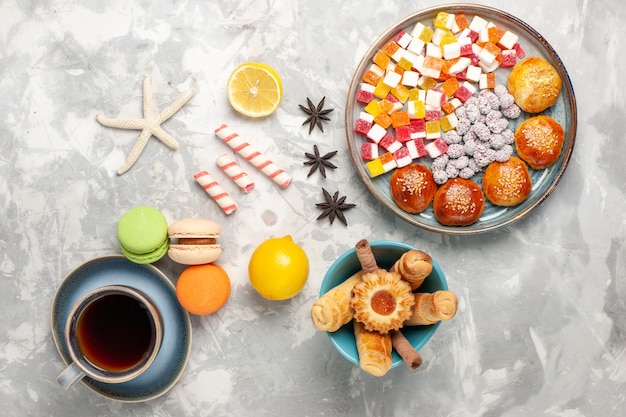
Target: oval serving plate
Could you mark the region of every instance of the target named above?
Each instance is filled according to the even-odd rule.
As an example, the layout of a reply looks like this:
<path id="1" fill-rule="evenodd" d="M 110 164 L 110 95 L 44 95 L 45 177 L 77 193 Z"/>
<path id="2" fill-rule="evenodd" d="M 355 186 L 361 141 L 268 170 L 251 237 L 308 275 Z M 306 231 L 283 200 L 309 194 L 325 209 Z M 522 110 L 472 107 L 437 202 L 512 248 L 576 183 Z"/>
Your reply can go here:
<path id="1" fill-rule="evenodd" d="M 451 235 L 466 235 L 482 233 L 506 226 L 526 216 L 550 195 L 557 185 L 564 173 L 572 153 L 576 136 L 577 120 L 576 101 L 571 81 L 563 64 L 555 51 L 545 38 L 523 21 L 505 12 L 486 6 L 454 3 L 430 8 L 411 14 L 390 27 L 371 45 L 358 65 L 351 82 L 347 97 L 345 120 L 348 145 L 353 163 L 359 176 L 374 197 L 388 209 L 412 225 L 431 231 Z M 563 126 L 565 133 L 564 145 L 558 161 L 547 169 L 539 170 L 529 169 L 533 184 L 531 195 L 522 203 L 513 207 L 497 207 L 486 200 L 484 213 L 478 221 L 470 226 L 453 227 L 441 225 L 433 215 L 432 205 L 422 213 L 412 214 L 405 212 L 396 205 L 391 196 L 389 182 L 392 171 L 376 177 L 371 177 L 361 156 L 361 144 L 367 139 L 353 129 L 364 105 L 355 100 L 363 76 L 378 49 L 394 38 L 399 31 L 405 29 L 409 34 L 418 21 L 433 29 L 433 20 L 439 12 L 444 12 L 456 14 L 464 13 L 470 22 L 473 16 L 477 15 L 503 29 L 509 30 L 519 36 L 519 42 L 525 52 L 525 56 L 539 56 L 551 63 L 558 72 L 563 82 L 561 93 L 557 101 L 553 106 L 541 113 L 555 119 Z M 496 70 L 496 83 L 506 85 L 510 69 L 500 68 Z M 508 128 L 514 131 L 520 123 L 533 115 L 523 112 L 518 119 L 510 120 Z M 427 156 L 413 161 L 430 167 L 430 158 Z M 482 173 L 471 178 L 478 184 L 482 184 Z"/>

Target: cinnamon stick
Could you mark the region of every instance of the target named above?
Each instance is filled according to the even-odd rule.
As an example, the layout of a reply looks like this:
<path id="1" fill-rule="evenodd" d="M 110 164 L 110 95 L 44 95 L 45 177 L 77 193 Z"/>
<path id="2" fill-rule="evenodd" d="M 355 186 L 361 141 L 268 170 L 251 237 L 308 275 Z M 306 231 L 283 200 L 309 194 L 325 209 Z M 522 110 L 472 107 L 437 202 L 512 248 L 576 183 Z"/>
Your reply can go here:
<path id="1" fill-rule="evenodd" d="M 417 369 L 423 364 L 423 360 L 420 354 L 415 350 L 411 344 L 402 333 L 398 330 L 391 330 L 390 333 L 391 335 L 392 345 L 396 351 L 408 366 L 412 369 Z"/>
<path id="2" fill-rule="evenodd" d="M 369 273 L 377 271 L 379 268 L 376 261 L 375 257 L 372 251 L 368 241 L 365 239 L 361 239 L 355 246 L 357 256 L 361 264 L 362 269 L 364 273 Z"/>

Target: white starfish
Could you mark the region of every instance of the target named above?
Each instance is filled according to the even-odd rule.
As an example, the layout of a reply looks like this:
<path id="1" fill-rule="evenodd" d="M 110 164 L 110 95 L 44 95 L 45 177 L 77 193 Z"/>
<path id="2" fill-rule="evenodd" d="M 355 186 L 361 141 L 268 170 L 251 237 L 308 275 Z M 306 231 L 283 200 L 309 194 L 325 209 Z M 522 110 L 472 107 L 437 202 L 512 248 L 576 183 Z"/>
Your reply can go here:
<path id="1" fill-rule="evenodd" d="M 143 83 L 143 119 L 113 119 L 98 115 L 96 117 L 97 121 L 105 126 L 122 129 L 142 130 L 141 134 L 124 163 L 117 171 L 117 175 L 122 175 L 130 169 L 138 159 L 152 135 L 157 138 L 172 150 L 178 149 L 179 145 L 177 141 L 160 126 L 170 118 L 186 104 L 192 97 L 195 93 L 195 89 L 192 88 L 179 97 L 164 110 L 157 114 L 154 107 L 152 93 L 150 76 L 145 76 Z"/>

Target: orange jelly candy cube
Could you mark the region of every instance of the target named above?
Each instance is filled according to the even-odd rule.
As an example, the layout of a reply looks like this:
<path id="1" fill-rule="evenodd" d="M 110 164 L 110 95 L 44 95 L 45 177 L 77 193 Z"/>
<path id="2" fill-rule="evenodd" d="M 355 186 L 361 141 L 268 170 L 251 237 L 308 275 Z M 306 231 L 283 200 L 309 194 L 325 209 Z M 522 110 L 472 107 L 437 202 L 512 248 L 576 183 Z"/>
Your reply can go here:
<path id="1" fill-rule="evenodd" d="M 455 20 L 456 24 L 461 31 L 469 27 L 469 23 L 465 14 L 461 13 L 455 15 Z"/>
<path id="2" fill-rule="evenodd" d="M 441 86 L 442 89 L 445 93 L 447 97 L 451 97 L 460 87 L 460 85 L 456 77 L 450 77 L 443 82 Z"/>
<path id="3" fill-rule="evenodd" d="M 382 68 L 386 68 L 390 62 L 392 60 L 391 59 L 384 51 L 380 50 L 374 55 L 373 62 L 377 65 Z"/>
<path id="4" fill-rule="evenodd" d="M 392 121 L 390 116 L 386 113 L 381 111 L 378 115 L 374 117 L 374 122 L 382 127 L 386 129 L 387 128 L 391 125 Z"/>
<path id="5" fill-rule="evenodd" d="M 445 61 L 441 58 L 439 58 L 431 56 L 426 56 L 424 59 L 423 65 L 425 68 L 429 68 L 441 71 L 444 65 Z"/>
<path id="6" fill-rule="evenodd" d="M 389 41 L 388 43 L 383 46 L 382 51 L 390 57 L 392 57 L 400 48 L 400 46 L 394 41 Z"/>
<path id="7" fill-rule="evenodd" d="M 389 114 L 392 110 L 394 107 L 394 103 L 389 100 L 385 98 L 386 99 L 382 99 L 379 103 L 379 106 L 382 112 L 387 113 Z"/>
<path id="8" fill-rule="evenodd" d="M 395 128 L 402 126 L 406 126 L 410 125 L 410 121 L 409 114 L 405 111 L 399 111 L 394 113 L 389 117 L 391 117 L 392 125 Z"/>
<path id="9" fill-rule="evenodd" d="M 487 34 L 488 42 L 495 44 L 500 41 L 505 32 L 504 30 L 494 26 L 487 28 Z"/>

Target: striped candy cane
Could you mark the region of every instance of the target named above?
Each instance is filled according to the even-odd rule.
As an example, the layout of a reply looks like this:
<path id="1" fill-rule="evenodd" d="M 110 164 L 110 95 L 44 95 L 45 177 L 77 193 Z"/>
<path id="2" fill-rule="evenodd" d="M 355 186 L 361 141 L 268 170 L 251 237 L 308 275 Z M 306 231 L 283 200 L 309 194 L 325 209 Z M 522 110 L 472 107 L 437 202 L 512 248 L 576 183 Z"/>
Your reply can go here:
<path id="1" fill-rule="evenodd" d="M 232 213 L 236 210 L 237 206 L 235 202 L 226 191 L 222 188 L 220 184 L 215 180 L 205 171 L 201 171 L 193 176 L 198 183 L 205 190 L 227 215 Z"/>
<path id="2" fill-rule="evenodd" d="M 252 164 L 263 173 L 275 182 L 282 188 L 286 188 L 292 181 L 291 176 L 273 162 L 267 158 L 247 142 L 243 140 L 240 136 L 225 124 L 223 124 L 215 130 L 217 136 Z"/>
<path id="3" fill-rule="evenodd" d="M 255 185 L 253 181 L 241 168 L 230 156 L 226 154 L 222 154 L 217 158 L 216 163 L 221 170 L 232 180 L 245 192 L 249 192 L 253 189 Z"/>

